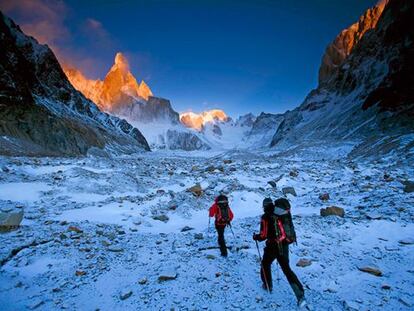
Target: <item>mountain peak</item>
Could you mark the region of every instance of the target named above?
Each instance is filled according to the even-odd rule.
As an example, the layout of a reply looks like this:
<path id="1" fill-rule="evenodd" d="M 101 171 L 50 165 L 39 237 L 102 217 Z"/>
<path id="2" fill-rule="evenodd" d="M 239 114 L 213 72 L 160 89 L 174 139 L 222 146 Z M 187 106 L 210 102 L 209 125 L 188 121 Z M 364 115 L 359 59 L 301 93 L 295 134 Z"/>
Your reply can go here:
<path id="1" fill-rule="evenodd" d="M 123 67 L 129 70 L 129 65 L 128 61 L 124 55 L 120 52 L 118 52 L 115 57 L 115 66 L 119 67 Z"/>
<path id="2" fill-rule="evenodd" d="M 209 123 L 213 124 L 218 121 L 221 122 L 225 122 L 229 120 L 229 118 L 226 113 L 222 110 L 218 109 L 214 109 L 205 111 L 198 114 L 193 112 L 186 112 L 180 114 L 180 120 L 186 127 L 195 129 L 199 131 L 203 129 L 205 124 Z"/>
<path id="3" fill-rule="evenodd" d="M 153 94 L 151 90 L 147 84 L 146 84 L 144 80 L 142 80 L 139 86 L 138 91 L 139 96 L 140 96 L 146 100 L 151 96 L 153 96 Z"/>

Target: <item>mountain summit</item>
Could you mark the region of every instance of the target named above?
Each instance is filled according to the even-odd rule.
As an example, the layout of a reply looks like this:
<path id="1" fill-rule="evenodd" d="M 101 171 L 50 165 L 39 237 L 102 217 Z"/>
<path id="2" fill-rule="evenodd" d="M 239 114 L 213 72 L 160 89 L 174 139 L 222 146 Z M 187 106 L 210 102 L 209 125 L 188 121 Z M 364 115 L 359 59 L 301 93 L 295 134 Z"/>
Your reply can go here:
<path id="1" fill-rule="evenodd" d="M 149 86 L 143 81 L 139 84 L 130 71 L 129 63 L 127 59 L 122 53 L 118 52 L 115 57 L 114 63 L 113 65 L 103 80 L 92 80 L 85 77 L 80 70 L 67 66 L 63 66 L 64 71 L 73 86 L 87 97 L 97 104 L 100 109 L 108 112 L 112 112 L 120 110 L 126 105 L 128 105 L 135 101 L 146 101 L 153 95 Z"/>

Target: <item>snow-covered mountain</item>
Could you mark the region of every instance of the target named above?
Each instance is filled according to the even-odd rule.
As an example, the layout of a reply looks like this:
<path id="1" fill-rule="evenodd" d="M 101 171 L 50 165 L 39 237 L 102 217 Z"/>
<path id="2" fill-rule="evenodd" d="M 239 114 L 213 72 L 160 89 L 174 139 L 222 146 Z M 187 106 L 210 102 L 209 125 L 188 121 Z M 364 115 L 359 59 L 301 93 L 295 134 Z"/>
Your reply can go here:
<path id="1" fill-rule="evenodd" d="M 25 35 L 15 23 L 0 12 L 0 115 L 0 153 L 5 154 L 58 155 L 80 155 L 95 151 L 102 150 L 119 153 L 128 153 L 150 149 L 147 142 L 140 132 L 125 121 L 101 112 L 96 105 L 74 89 L 67 79 L 52 51 L 45 45 L 41 45 L 33 38 Z"/>
<path id="2" fill-rule="evenodd" d="M 414 5 L 413 1 L 391 0 L 381 2 L 375 7 L 367 11 L 358 22 L 342 32 L 327 49 L 322 61 L 319 79 L 319 86 L 308 95 L 301 106 L 284 114 L 283 120 L 272 139 L 271 146 L 285 149 L 297 145 L 326 145 L 332 142 L 349 142 L 354 145 L 358 145 L 353 154 L 390 152 L 396 146 L 412 141 L 412 134 L 414 130 L 414 59 L 414 28 L 412 24 L 414 17 Z"/>
<path id="3" fill-rule="evenodd" d="M 180 123 L 179 114 L 173 109 L 169 100 L 154 96 L 148 85 L 142 80 L 139 84 L 130 70 L 128 61 L 122 53 L 117 53 L 113 65 L 103 80 L 93 80 L 86 78 L 80 70 L 68 66 L 64 66 L 65 73 L 74 87 L 97 104 L 100 109 L 114 115 L 125 119 L 130 123 L 141 130 L 148 141 L 152 148 L 161 149 L 169 149 L 173 150 L 180 149 L 190 151 L 210 148 L 207 142 L 195 132 L 187 129 Z"/>

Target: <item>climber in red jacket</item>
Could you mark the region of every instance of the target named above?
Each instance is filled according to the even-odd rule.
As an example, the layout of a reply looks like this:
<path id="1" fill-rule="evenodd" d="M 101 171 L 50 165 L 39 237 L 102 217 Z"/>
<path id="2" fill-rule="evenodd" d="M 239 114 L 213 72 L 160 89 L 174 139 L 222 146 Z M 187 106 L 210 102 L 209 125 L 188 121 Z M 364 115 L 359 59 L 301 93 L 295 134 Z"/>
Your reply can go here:
<path id="1" fill-rule="evenodd" d="M 227 255 L 227 249 L 225 241 L 224 236 L 225 227 L 230 224 L 234 216 L 232 211 L 229 206 L 228 202 L 228 198 L 224 195 L 219 195 L 215 200 L 214 204 L 210 207 L 209 212 L 209 217 L 215 217 L 215 227 L 217 231 L 218 235 L 218 243 L 220 247 L 221 255 L 226 258 Z"/>

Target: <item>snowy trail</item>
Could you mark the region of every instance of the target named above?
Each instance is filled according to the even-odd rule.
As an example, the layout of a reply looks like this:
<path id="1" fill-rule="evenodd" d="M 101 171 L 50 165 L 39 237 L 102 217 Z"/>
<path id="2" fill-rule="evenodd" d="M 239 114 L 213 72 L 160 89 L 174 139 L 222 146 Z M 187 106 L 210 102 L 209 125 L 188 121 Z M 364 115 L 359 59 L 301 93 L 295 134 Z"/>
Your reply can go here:
<path id="1" fill-rule="evenodd" d="M 294 187 L 297 197 L 287 194 L 293 206 L 294 221 L 299 238 L 298 246 L 291 247 L 290 261 L 292 267 L 305 286 L 307 299 L 315 310 L 409 310 L 414 304 L 414 285 L 413 280 L 414 245 L 400 242 L 414 238 L 413 211 L 414 195 L 404 192 L 400 181 L 414 175 L 410 165 L 388 163 L 380 164 L 348 161 L 299 161 L 240 152 L 212 153 L 210 157 L 173 155 L 160 152 L 133 158 L 123 157 L 115 160 L 90 158 L 80 159 L 48 159 L 0 158 L 0 207 L 16 204 L 24 206 L 25 216 L 22 227 L 17 230 L 0 234 L 0 260 L 8 259 L 0 268 L 0 305 L 2 310 L 36 309 L 103 310 L 125 309 L 186 310 L 255 310 L 272 309 L 291 310 L 296 308 L 294 296 L 284 276 L 277 282 L 277 266 L 273 263 L 274 291 L 270 295 L 261 289 L 258 258 L 251 236 L 258 228 L 261 201 L 265 196 L 280 197 L 285 186 Z M 221 258 L 217 249 L 214 229 L 207 230 L 207 210 L 219 191 L 227 191 L 236 216 L 233 228 L 237 237 L 235 241 L 230 231 L 226 230 L 226 240 L 232 248 L 229 258 Z M 319 208 L 331 205 L 342 206 L 346 212 L 345 218 L 319 217 Z M 379 268 L 383 275 L 378 277 L 357 270 L 363 264 Z M 203 193 L 199 198 L 185 190 L 198 182 L 203 187 Z M 298 259 L 311 259 L 311 266 L 297 267 Z M 320 201 L 319 194 L 329 192 L 329 202 Z M 393 180 L 384 181 L 384 173 L 391 175 Z M 271 186 L 267 181 L 275 181 L 276 187 Z"/>

